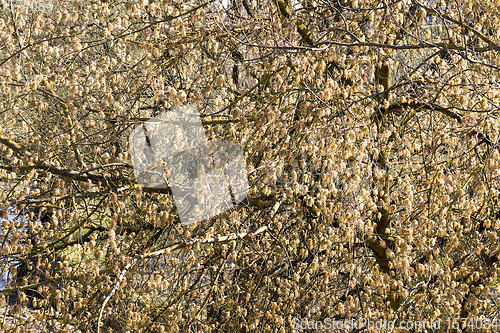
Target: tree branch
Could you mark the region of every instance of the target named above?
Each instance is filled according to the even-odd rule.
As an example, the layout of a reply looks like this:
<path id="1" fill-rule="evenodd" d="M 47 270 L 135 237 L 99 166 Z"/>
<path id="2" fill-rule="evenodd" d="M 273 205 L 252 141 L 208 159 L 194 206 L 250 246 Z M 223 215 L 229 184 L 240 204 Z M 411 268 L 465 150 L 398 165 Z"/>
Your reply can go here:
<path id="1" fill-rule="evenodd" d="M 114 287 L 106 297 L 101 308 L 97 325 L 98 329 L 98 333 L 100 332 L 100 325 L 102 314 L 107 303 L 117 290 L 121 282 L 128 271 L 136 262 L 142 259 L 158 256 L 163 254 L 167 254 L 173 251 L 189 247 L 195 244 L 222 243 L 237 239 L 251 239 L 255 236 L 268 230 L 270 226 L 266 225 L 258 228 L 258 229 L 248 232 L 235 234 L 219 237 L 214 237 L 206 239 L 194 239 L 190 241 L 182 242 L 157 251 L 136 255 L 131 262 L 126 265 L 122 271 Z M 275 216 L 285 197 L 281 197 L 281 199 L 275 204 L 271 213 L 269 221 Z"/>

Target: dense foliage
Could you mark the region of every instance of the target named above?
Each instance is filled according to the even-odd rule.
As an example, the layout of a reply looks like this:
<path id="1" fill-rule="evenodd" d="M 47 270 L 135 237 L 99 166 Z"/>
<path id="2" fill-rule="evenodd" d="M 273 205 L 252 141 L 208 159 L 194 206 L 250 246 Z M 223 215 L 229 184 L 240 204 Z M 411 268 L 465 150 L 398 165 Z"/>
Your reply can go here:
<path id="1" fill-rule="evenodd" d="M 500 13 L 498 1 L 462 0 L 430 3 L 422 1 L 336 0 L 291 2 L 287 0 L 183 1 L 60 0 L 47 12 L 28 10 L 15 1 L 3 2 L 0 12 L 0 207 L 4 218 L 10 212 L 25 216 L 29 224 L 3 221 L 0 265 L 12 274 L 12 281 L 1 290 L 3 330 L 115 332 L 291 332 L 296 321 L 363 318 L 405 321 L 440 319 L 444 328 L 453 318 L 499 318 L 498 292 L 500 219 L 499 198 Z M 248 168 L 249 197 L 235 208 L 197 224 L 180 226 L 171 191 L 137 185 L 130 159 L 128 135 L 144 121 L 190 102 L 197 105 L 209 140 L 231 140 L 241 145 Z"/>

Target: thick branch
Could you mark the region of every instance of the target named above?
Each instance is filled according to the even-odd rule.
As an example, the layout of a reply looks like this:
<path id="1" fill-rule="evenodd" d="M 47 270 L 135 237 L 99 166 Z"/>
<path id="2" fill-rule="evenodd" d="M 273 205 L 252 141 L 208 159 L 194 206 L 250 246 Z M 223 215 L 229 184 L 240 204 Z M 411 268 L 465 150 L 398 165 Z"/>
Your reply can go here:
<path id="1" fill-rule="evenodd" d="M 94 182 L 107 182 L 105 181 L 115 182 L 123 179 L 109 179 L 102 175 L 90 172 L 81 172 L 65 168 L 62 168 L 55 166 L 42 162 L 37 162 L 33 165 L 29 166 L 18 167 L 8 166 L 1 165 L 0 168 L 5 169 L 12 172 L 17 169 L 29 170 L 34 169 L 42 170 L 66 178 L 70 178 L 79 181 L 86 181 L 90 180 Z M 19 155 L 30 158 L 32 158 L 36 156 L 24 147 L 6 137 L 0 131 L 0 142 L 6 146 L 11 149 Z"/>
<path id="2" fill-rule="evenodd" d="M 383 246 L 380 239 L 379 240 L 376 236 L 372 236 L 366 239 L 366 245 L 371 249 L 375 256 L 376 261 L 380 268 L 382 272 L 387 273 L 391 272 L 390 271 L 389 260 L 387 254 L 385 246 Z"/>
<path id="3" fill-rule="evenodd" d="M 456 119 L 460 124 L 462 121 L 462 117 L 461 115 L 450 110 L 450 108 L 446 108 L 438 105 L 433 104 L 429 104 L 415 101 L 409 101 L 411 102 L 398 103 L 392 104 L 386 108 L 381 108 L 375 113 L 374 118 L 380 120 L 383 115 L 387 115 L 395 112 L 403 110 L 405 108 L 410 108 L 416 111 L 423 109 L 430 110 L 434 110 L 439 112 L 451 118 Z"/>

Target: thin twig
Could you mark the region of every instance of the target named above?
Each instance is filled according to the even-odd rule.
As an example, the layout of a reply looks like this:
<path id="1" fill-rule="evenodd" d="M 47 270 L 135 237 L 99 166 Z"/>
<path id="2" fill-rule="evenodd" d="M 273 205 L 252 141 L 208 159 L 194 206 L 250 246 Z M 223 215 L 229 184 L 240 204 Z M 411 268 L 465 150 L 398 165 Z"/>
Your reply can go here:
<path id="1" fill-rule="evenodd" d="M 101 308 L 98 320 L 98 333 L 100 332 L 100 324 L 103 312 L 107 303 L 117 290 L 126 273 L 136 262 L 142 259 L 153 257 L 172 252 L 173 251 L 191 246 L 197 243 L 201 244 L 226 242 L 237 239 L 250 239 L 257 235 L 269 229 L 267 225 L 259 228 L 253 231 L 235 234 L 219 237 L 214 237 L 206 239 L 197 239 L 172 245 L 161 250 L 156 251 L 135 256 L 133 260 L 125 266 L 113 288 L 106 297 Z M 280 203 L 274 206 L 272 217 L 273 216 L 281 204 Z"/>

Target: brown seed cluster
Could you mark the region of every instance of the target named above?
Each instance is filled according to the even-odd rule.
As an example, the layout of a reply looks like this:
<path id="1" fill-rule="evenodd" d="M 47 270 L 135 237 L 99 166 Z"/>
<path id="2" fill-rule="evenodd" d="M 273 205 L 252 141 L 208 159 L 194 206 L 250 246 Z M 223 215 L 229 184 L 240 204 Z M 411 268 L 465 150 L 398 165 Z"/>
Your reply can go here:
<path id="1" fill-rule="evenodd" d="M 0 5 L 0 162 L 1 272 L 10 272 L 10 280 L 1 289 L 0 330 L 67 332 L 292 332 L 294 321 L 361 318 L 399 322 L 438 319 L 444 323 L 455 318 L 479 318 L 493 320 L 499 306 L 500 170 L 499 133 L 500 75 L 499 5 L 491 1 L 438 2 L 328 1 L 270 1 L 214 2 L 61 0 L 52 12 L 38 12 L 18 6 Z M 249 197 L 232 209 L 195 225 L 181 226 L 171 190 L 138 186 L 130 160 L 128 134 L 143 122 L 190 102 L 197 105 L 209 141 L 228 140 L 241 144 L 248 169 Z"/>

